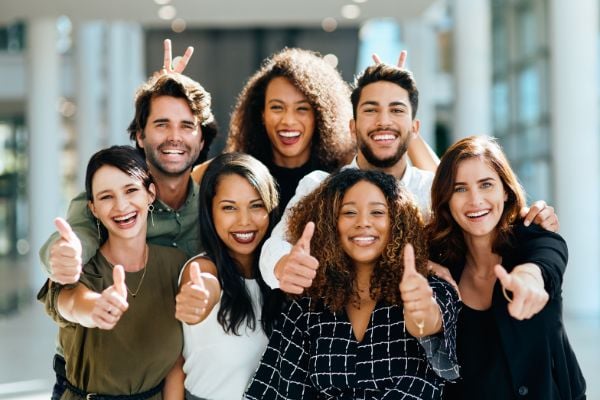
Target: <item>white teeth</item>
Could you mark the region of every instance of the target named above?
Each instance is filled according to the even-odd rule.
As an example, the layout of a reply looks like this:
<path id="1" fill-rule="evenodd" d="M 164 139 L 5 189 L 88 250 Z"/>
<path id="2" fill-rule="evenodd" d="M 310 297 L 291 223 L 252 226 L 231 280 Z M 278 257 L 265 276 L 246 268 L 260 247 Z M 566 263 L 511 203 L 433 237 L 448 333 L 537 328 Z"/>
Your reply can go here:
<path id="1" fill-rule="evenodd" d="M 250 240 L 254 237 L 255 233 L 253 232 L 249 232 L 247 233 L 232 233 L 233 236 L 241 240 L 245 241 Z"/>
<path id="2" fill-rule="evenodd" d="M 292 138 L 299 137 L 301 133 L 298 131 L 279 131 L 278 134 L 283 137 L 290 138 Z"/>
<path id="3" fill-rule="evenodd" d="M 183 154 L 183 151 L 179 150 L 163 150 L 164 153 L 169 154 Z"/>
<path id="4" fill-rule="evenodd" d="M 375 237 L 373 236 L 356 236 L 358 237 L 354 237 L 350 240 L 363 244 L 367 244 L 375 241 Z"/>
<path id="5" fill-rule="evenodd" d="M 121 216 L 116 217 L 112 218 L 117 222 L 121 222 L 129 219 L 134 217 L 136 214 L 136 212 L 131 212 L 131 213 Z"/>
<path id="6" fill-rule="evenodd" d="M 374 135 L 373 137 L 373 140 L 378 141 L 390 140 L 394 140 L 395 138 L 395 136 L 391 134 L 382 134 L 378 135 Z"/>
<path id="7" fill-rule="evenodd" d="M 484 210 L 480 211 L 472 213 L 468 213 L 467 216 L 467 217 L 472 218 L 474 218 L 482 216 L 487 214 L 490 212 L 487 210 Z"/>

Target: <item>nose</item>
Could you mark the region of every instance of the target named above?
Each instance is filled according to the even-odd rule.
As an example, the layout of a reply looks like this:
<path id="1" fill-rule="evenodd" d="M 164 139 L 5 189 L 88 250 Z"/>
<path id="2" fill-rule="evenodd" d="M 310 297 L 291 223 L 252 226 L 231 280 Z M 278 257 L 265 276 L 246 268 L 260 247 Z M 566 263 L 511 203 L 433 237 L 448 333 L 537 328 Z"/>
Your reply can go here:
<path id="1" fill-rule="evenodd" d="M 127 208 L 128 204 L 128 202 L 125 196 L 116 196 L 115 201 L 115 206 L 117 210 L 124 210 Z"/>
<path id="2" fill-rule="evenodd" d="M 167 135 L 167 140 L 169 141 L 173 141 L 177 142 L 182 141 L 183 131 L 182 133 L 182 128 L 178 126 L 173 126 L 168 130 Z"/>
<path id="3" fill-rule="evenodd" d="M 481 194 L 478 189 L 477 191 L 476 189 L 470 191 L 470 200 L 472 204 L 477 205 L 481 203 L 482 202 L 482 198 Z"/>
<path id="4" fill-rule="evenodd" d="M 282 119 L 282 123 L 283 123 L 287 125 L 292 125 L 296 120 L 295 114 L 293 110 L 287 109 L 283 112 Z"/>
<path id="5" fill-rule="evenodd" d="M 359 212 L 357 216 L 356 223 L 356 227 L 370 227 L 371 223 L 369 213 L 365 212 Z"/>
<path id="6" fill-rule="evenodd" d="M 378 113 L 377 119 L 376 123 L 378 127 L 382 127 L 389 126 L 390 124 L 391 119 L 388 111 L 386 110 L 382 110 L 382 111 Z"/>
<path id="7" fill-rule="evenodd" d="M 249 210 L 246 209 L 242 209 L 239 214 L 239 224 L 243 226 L 249 225 L 250 219 L 250 214 Z"/>

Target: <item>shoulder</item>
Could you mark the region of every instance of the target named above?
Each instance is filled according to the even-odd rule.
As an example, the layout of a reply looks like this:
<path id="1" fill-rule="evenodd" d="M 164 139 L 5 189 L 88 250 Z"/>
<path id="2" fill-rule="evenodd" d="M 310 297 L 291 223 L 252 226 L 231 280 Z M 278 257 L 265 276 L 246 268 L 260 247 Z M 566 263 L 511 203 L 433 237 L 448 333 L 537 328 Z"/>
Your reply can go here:
<path id="1" fill-rule="evenodd" d="M 533 247 L 537 248 L 554 247 L 555 249 L 559 249 L 565 252 L 567 251 L 567 244 L 563 237 L 557 233 L 549 231 L 536 224 L 532 224 L 526 227 L 520 219 L 514 224 L 512 232 L 513 236 L 511 246 L 519 250 Z"/>
<path id="2" fill-rule="evenodd" d="M 328 172 L 320 170 L 315 170 L 308 174 L 303 177 L 299 182 L 298 188 L 303 187 L 311 187 L 315 188 L 322 182 L 330 175 Z"/>
<path id="3" fill-rule="evenodd" d="M 212 159 L 210 159 L 194 167 L 191 173 L 191 178 L 192 176 L 193 181 L 199 184 L 201 182 L 202 178 Z"/>

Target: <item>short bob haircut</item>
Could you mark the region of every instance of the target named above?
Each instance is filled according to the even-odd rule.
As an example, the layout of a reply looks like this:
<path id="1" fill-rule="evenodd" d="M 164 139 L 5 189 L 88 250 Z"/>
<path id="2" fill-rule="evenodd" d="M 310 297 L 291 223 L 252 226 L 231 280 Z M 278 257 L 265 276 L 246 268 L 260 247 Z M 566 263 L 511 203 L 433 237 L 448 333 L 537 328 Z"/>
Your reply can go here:
<path id="1" fill-rule="evenodd" d="M 310 160 L 316 168 L 331 171 L 349 162 L 355 153 L 355 144 L 349 129 L 349 121 L 351 117 L 351 109 L 349 101 L 350 91 L 337 70 L 325 62 L 319 54 L 305 50 L 292 48 L 283 50 L 265 61 L 262 66 L 249 80 L 240 94 L 231 118 L 229 135 L 226 147 L 227 151 L 238 151 L 250 154 L 268 166 L 273 164 L 272 146 L 265 129 L 262 116 L 264 110 L 266 89 L 270 81 L 277 77 L 285 77 L 307 98 L 315 113 L 315 129 L 312 139 Z"/>
<path id="2" fill-rule="evenodd" d="M 312 286 L 304 294 L 315 301 L 310 304 L 316 304 L 321 302 L 333 312 L 341 311 L 345 305 L 359 301 L 358 292 L 355 284 L 356 272 L 349 256 L 343 251 L 337 226 L 340 210 L 344 196 L 349 189 L 359 182 L 364 181 L 371 183 L 380 189 L 386 198 L 391 226 L 390 240 L 376 264 L 370 286 L 370 297 L 378 301 L 382 300 L 389 304 L 398 304 L 402 302 L 398 286 L 401 280 L 404 267 L 403 260 L 403 250 L 406 244 L 410 243 L 414 246 L 416 267 L 419 272 L 426 276 L 428 251 L 426 245 L 423 221 L 418 208 L 412 201 L 410 195 L 401 187 L 393 176 L 378 171 L 347 168 L 340 172 L 330 175 L 317 189 L 302 200 L 292 209 L 289 221 L 288 239 L 294 244 L 300 237 L 308 221 L 316 221 L 314 234 L 312 238 L 311 254 L 320 262 Z"/>
<path id="3" fill-rule="evenodd" d="M 143 138 L 148 118 L 151 112 L 151 103 L 153 99 L 162 96 L 169 96 L 184 99 L 197 119 L 200 125 L 201 135 L 204 145 L 194 165 L 206 161 L 212 142 L 217 134 L 217 125 L 211 109 L 211 95 L 199 83 L 184 75 L 178 74 L 167 74 L 152 77 L 138 88 L 135 99 L 135 114 L 128 128 L 130 138 L 136 145 L 139 152 L 144 156 L 144 150 L 137 144 L 136 137 L 138 131 L 142 133 Z"/>
<path id="4" fill-rule="evenodd" d="M 209 256 L 215 264 L 218 272 L 218 277 L 223 291 L 217 316 L 218 321 L 226 333 L 238 334 L 240 326 L 244 323 L 251 329 L 255 329 L 258 323 L 262 323 L 264 331 L 269 333 L 280 310 L 280 300 L 273 301 L 272 291 L 263 280 L 258 265 L 260 250 L 264 241 L 268 236 L 275 221 L 278 203 L 278 191 L 274 180 L 268 170 L 260 161 L 249 155 L 237 153 L 224 153 L 214 158 L 207 168 L 200 185 L 199 214 L 200 238 Z M 212 213 L 213 200 L 222 178 L 230 175 L 237 175 L 247 180 L 252 187 L 256 190 L 264 204 L 269 216 L 269 227 L 262 242 L 256 247 L 253 268 L 253 274 L 259 285 L 262 294 L 263 302 L 262 320 L 258 320 L 254 312 L 250 297 L 244 285 L 244 279 L 239 270 L 237 261 L 231 257 L 227 247 L 219 237 L 216 230 Z"/>
<path id="5" fill-rule="evenodd" d="M 451 266 L 463 264 L 467 250 L 462 230 L 453 218 L 450 211 L 449 203 L 454 193 L 454 188 L 458 167 L 462 161 L 474 158 L 479 158 L 498 174 L 508 198 L 504 206 L 504 210 L 496 229 L 492 245 L 492 251 L 498 253 L 510 246 L 514 222 L 519 218 L 520 209 L 525 205 L 525 194 L 503 151 L 495 139 L 484 136 L 470 136 L 459 141 L 450 147 L 442 157 L 432 184 L 432 218 L 427 228 L 434 259 L 446 265 Z"/>

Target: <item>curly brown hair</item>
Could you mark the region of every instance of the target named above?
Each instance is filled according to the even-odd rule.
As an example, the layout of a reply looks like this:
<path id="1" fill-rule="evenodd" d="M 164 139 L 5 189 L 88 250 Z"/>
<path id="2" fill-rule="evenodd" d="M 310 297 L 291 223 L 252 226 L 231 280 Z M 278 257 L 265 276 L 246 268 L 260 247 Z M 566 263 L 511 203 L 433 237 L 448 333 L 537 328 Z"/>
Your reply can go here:
<path id="1" fill-rule="evenodd" d="M 355 153 L 354 140 L 349 130 L 348 122 L 351 118 L 350 90 L 336 69 L 331 66 L 316 52 L 294 48 L 289 48 L 281 51 L 265 61 L 262 66 L 249 80 L 240 94 L 230 122 L 230 130 L 226 148 L 228 152 L 235 151 L 248 153 L 267 165 L 271 165 L 273 161 L 272 146 L 263 123 L 262 115 L 264 110 L 266 89 L 270 81 L 276 77 L 283 77 L 287 79 L 305 95 L 315 112 L 315 130 L 311 145 L 311 160 L 316 168 L 331 171 L 349 162 Z"/>
<path id="2" fill-rule="evenodd" d="M 346 192 L 358 182 L 366 181 L 378 187 L 386 197 L 391 225 L 390 240 L 376 264 L 370 283 L 370 295 L 372 299 L 390 304 L 401 304 L 399 285 L 403 272 L 403 250 L 406 244 L 410 243 L 414 246 L 416 267 L 419 272 L 426 276 L 428 254 L 423 221 L 418 208 L 412 201 L 410 195 L 401 187 L 393 176 L 377 171 L 348 168 L 331 175 L 314 191 L 292 208 L 288 224 L 288 240 L 294 244 L 300 237 L 306 224 L 311 221 L 315 221 L 315 229 L 311 242 L 311 253 L 320 263 L 311 287 L 307 289 L 304 295 L 314 300 L 312 304 L 321 303 L 334 312 L 340 311 L 345 305 L 360 300 L 355 282 L 356 274 L 352 261 L 342 248 L 337 227 L 338 218 L 343 198 Z"/>
<path id="3" fill-rule="evenodd" d="M 451 267 L 464 264 L 467 248 L 461 228 L 452 216 L 449 206 L 450 199 L 454 193 L 454 188 L 458 167 L 462 161 L 472 158 L 479 158 L 486 162 L 498 175 L 508 196 L 503 213 L 496 227 L 495 237 L 492 242 L 492 251 L 498 253 L 511 244 L 513 226 L 519 215 L 520 210 L 525 204 L 525 194 L 518 180 L 500 146 L 494 139 L 486 136 L 470 136 L 459 141 L 450 147 L 442 157 L 432 184 L 432 217 L 427 229 L 432 256 L 434 260 Z"/>

